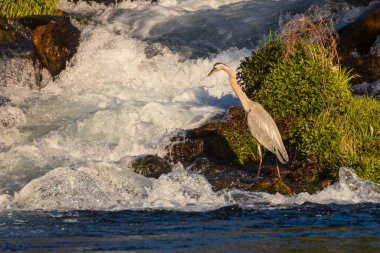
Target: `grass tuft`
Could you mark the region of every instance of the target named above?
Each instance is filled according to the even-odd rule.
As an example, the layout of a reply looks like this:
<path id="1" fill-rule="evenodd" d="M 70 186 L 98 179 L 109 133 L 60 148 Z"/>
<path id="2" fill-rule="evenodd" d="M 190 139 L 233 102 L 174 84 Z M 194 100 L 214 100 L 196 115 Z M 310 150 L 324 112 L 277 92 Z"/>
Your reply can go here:
<path id="1" fill-rule="evenodd" d="M 58 0 L 2 0 L 0 6 L 0 16 L 7 18 L 18 18 L 26 16 L 35 15 L 52 15 L 57 11 Z"/>

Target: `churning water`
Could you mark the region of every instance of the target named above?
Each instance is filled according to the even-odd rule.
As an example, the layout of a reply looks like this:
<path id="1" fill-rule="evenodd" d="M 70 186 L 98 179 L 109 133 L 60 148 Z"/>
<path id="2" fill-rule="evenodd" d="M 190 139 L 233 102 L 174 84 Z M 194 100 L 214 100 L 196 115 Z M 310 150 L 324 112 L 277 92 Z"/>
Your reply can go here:
<path id="1" fill-rule="evenodd" d="M 60 249 L 71 250 L 196 251 L 252 251 L 269 252 L 339 250 L 370 252 L 380 248 L 379 210 L 380 206 L 380 189 L 378 185 L 361 180 L 347 168 L 341 168 L 340 181 L 321 192 L 311 195 L 304 193 L 295 196 L 227 190 L 215 192 L 203 176 L 191 173 L 180 164 L 173 164 L 173 172 L 157 179 L 147 178 L 130 171 L 130 164 L 136 157 L 145 154 L 164 155 L 169 138 L 175 130 L 194 128 L 239 102 L 234 96 L 225 76 L 221 74 L 207 80 L 206 75 L 215 62 L 223 62 L 236 69 L 244 56 L 248 56 L 270 30 L 277 30 L 282 20 L 303 12 L 313 4 L 324 4 L 325 13 L 337 8 L 347 10 L 347 5 L 339 1 L 215 0 L 163 0 L 154 5 L 142 1 L 121 3 L 114 8 L 95 4 L 60 2 L 61 9 L 81 17 L 76 24 L 82 31 L 81 44 L 76 55 L 65 71 L 54 81 L 45 76 L 44 87 L 41 91 L 29 90 L 24 86 L 33 86 L 32 66 L 21 58 L 0 60 L 9 75 L 3 76 L 0 85 L 1 95 L 12 100 L 0 106 L 0 207 L 0 250 L 25 250 Z M 342 18 L 347 20 L 361 11 L 356 9 Z M 22 75 L 11 75 L 14 69 L 22 69 Z"/>

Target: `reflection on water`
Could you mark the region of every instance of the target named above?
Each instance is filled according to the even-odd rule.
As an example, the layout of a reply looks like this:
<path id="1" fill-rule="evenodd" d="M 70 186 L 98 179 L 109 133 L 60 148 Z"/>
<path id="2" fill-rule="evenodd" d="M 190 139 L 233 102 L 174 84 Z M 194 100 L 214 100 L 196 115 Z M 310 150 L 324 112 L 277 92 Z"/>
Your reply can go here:
<path id="1" fill-rule="evenodd" d="M 59 212 L 27 212 L 3 213 L 0 217 L 0 250 L 40 250 L 44 249 L 73 251 L 94 250 L 132 250 L 136 252 L 158 251 L 183 252 L 198 250 L 202 252 L 337 252 L 378 252 L 380 248 L 380 204 L 338 205 L 334 204 L 328 205 L 305 204 L 300 206 L 276 209 L 242 209 L 236 206 L 225 207 L 211 212 L 183 212 L 158 210 L 106 212 L 85 211 Z"/>

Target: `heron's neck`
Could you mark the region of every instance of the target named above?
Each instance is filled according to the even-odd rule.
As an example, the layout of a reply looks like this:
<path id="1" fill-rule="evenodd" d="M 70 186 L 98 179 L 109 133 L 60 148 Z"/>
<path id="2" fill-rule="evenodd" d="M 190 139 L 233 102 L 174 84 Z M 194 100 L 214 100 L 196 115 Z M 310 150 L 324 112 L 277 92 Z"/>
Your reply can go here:
<path id="1" fill-rule="evenodd" d="M 234 72 L 231 68 L 226 67 L 224 69 L 227 73 L 229 76 L 230 83 L 235 93 L 239 99 L 242 105 L 244 110 L 247 111 L 249 110 L 248 105 L 249 98 L 246 95 L 242 90 L 238 84 L 237 81 L 236 76 Z"/>

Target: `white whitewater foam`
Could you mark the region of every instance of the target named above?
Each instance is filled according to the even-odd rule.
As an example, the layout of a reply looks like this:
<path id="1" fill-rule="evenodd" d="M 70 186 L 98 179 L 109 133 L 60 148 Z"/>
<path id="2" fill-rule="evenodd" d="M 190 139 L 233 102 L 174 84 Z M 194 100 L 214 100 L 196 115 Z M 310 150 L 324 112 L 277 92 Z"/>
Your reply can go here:
<path id="1" fill-rule="evenodd" d="M 287 196 L 279 194 L 257 193 L 250 193 L 238 191 L 232 194 L 235 198 L 240 205 L 245 208 L 254 208 L 258 206 L 276 207 L 282 206 L 300 205 L 309 202 L 319 204 L 346 204 L 369 203 L 380 203 L 380 185 L 366 180 L 362 180 L 350 169 L 342 167 L 339 171 L 339 182 L 338 182 L 315 194 L 302 193 L 292 196 Z"/>
<path id="2" fill-rule="evenodd" d="M 175 167 L 171 173 L 165 175 L 161 175 L 158 179 L 146 178 L 131 171 L 117 166 L 104 163 L 90 163 L 76 168 L 63 167 L 52 170 L 43 176 L 28 183 L 20 192 L 16 193 L 14 198 L 8 194 L 0 195 L 0 208 L 7 208 L 33 210 L 37 209 L 50 210 L 127 210 L 158 209 L 192 211 L 207 211 L 230 205 L 237 204 L 243 208 L 281 208 L 285 206 L 301 205 L 307 202 L 322 204 L 339 204 L 380 203 L 380 185 L 369 181 L 362 181 L 351 169 L 341 168 L 339 173 L 340 181 L 324 190 L 312 195 L 305 193 L 292 196 L 286 196 L 279 194 L 271 194 L 260 192 L 247 192 L 234 190 L 214 192 L 211 186 L 202 175 L 187 172 L 180 166 Z"/>
<path id="3" fill-rule="evenodd" d="M 250 55 L 251 49 L 237 49 L 230 45 L 248 45 L 252 48 L 268 29 L 276 27 L 278 15 L 284 10 L 292 9 L 301 10 L 313 1 L 280 1 L 186 0 L 161 0 L 157 6 L 144 2 L 124 2 L 116 7 L 108 7 L 95 4 L 91 7 L 83 1 L 78 4 L 60 1 L 64 10 L 94 17 L 91 24 L 82 29 L 81 44 L 74 58 L 56 80 L 44 80 L 47 86 L 39 92 L 15 86 L 14 82 L 24 86 L 31 86 L 31 65 L 27 62 L 24 75 L 9 75 L 1 79 L 0 94 L 12 100 L 0 109 L 0 195 L 0 205 L 29 209 L 99 209 L 164 208 L 186 210 L 209 210 L 236 202 L 246 206 L 241 198 L 230 199 L 230 193 L 221 192 L 213 193 L 210 185 L 202 176 L 189 174 L 179 167 L 171 174 L 161 176 L 158 180 L 144 178 L 131 172 L 126 168 L 115 165 L 121 158 L 128 162 L 143 154 L 164 154 L 168 139 L 174 130 L 194 128 L 201 125 L 214 115 L 225 111 L 228 107 L 239 103 L 235 97 L 225 74 L 221 73 L 212 78 L 205 77 L 215 62 L 223 62 L 236 69 L 243 57 Z M 302 195 L 291 197 L 276 195 L 244 193 L 250 202 L 285 203 L 300 203 L 311 200 L 314 196 Z M 186 49 L 192 54 L 199 51 L 208 58 L 188 59 Z M 343 190 L 329 188 L 332 193 Z M 20 69 L 19 64 L 9 64 Z M 13 201 L 14 192 L 19 192 Z"/>
<path id="4" fill-rule="evenodd" d="M 16 194 L 12 201 L 5 195 L 0 196 L 0 203 L 15 209 L 32 210 L 38 209 L 49 210 L 108 210 L 158 208 L 191 211 L 204 211 L 216 209 L 229 203 L 229 196 L 224 193 L 215 193 L 204 177 L 196 174 L 189 174 L 180 167 L 177 168 L 172 172 L 157 179 L 146 178 L 127 169 L 123 169 L 114 165 L 102 163 L 93 163 L 75 168 L 62 167 L 52 170 L 43 176 L 30 182 Z"/>
<path id="5" fill-rule="evenodd" d="M 201 1 L 197 0 L 175 1 L 161 1 L 157 4 L 135 3 L 124 2 L 114 7 L 89 7 L 92 11 L 86 10 L 86 8 L 74 6 L 70 4 L 61 4 L 64 11 L 79 13 L 83 16 L 90 15 L 94 24 L 100 24 L 105 28 L 115 33 L 123 34 L 152 43 L 159 43 L 164 45 L 186 57 L 207 57 L 211 53 L 217 53 L 232 47 L 242 48 L 246 47 L 253 48 L 257 46 L 259 41 L 269 30 L 276 31 L 278 27 L 278 17 L 285 12 L 302 12 L 317 0 L 303 0 L 285 1 L 271 0 L 239 1 L 225 0 L 219 1 L 211 0 Z"/>
<path id="6" fill-rule="evenodd" d="M 2 94 L 12 100 L 12 104 L 0 108 L 0 113 L 7 122 L 8 127 L 0 127 L 0 136 L 4 136 L 0 141 L 0 193 L 17 191 L 29 181 L 56 167 L 69 166 L 91 161 L 113 163 L 126 156 L 137 156 L 143 154 L 156 154 L 163 155 L 167 139 L 174 130 L 193 128 L 203 124 L 211 117 L 226 110 L 229 106 L 240 103 L 232 95 L 232 90 L 225 75 L 220 75 L 213 78 L 206 77 L 214 62 L 224 62 L 236 69 L 241 58 L 248 54 L 248 50 L 231 49 L 223 52 L 210 59 L 184 60 L 177 54 L 164 48 L 160 54 L 149 58 L 145 54 L 146 43 L 121 35 L 116 35 L 106 29 L 89 27 L 83 31 L 83 40 L 73 62 L 55 81 L 51 81 L 41 92 L 15 89 L 11 87 L 2 87 Z"/>

